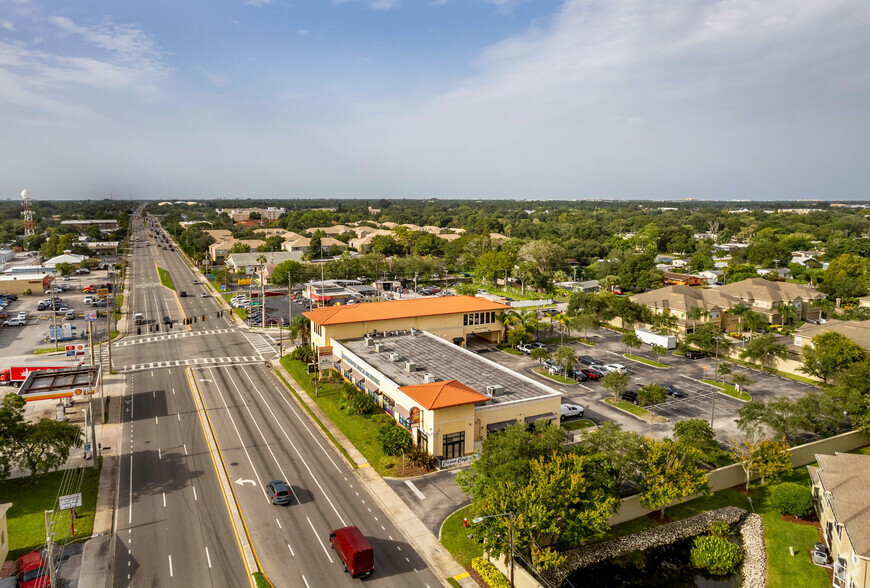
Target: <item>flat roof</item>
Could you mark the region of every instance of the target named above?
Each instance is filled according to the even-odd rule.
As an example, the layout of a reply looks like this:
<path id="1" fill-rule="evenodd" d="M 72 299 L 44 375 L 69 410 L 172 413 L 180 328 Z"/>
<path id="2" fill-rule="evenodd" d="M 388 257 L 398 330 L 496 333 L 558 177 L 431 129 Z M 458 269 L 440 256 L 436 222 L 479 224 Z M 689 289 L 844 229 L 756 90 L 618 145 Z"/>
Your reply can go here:
<path id="1" fill-rule="evenodd" d="M 18 394 L 27 400 L 50 399 L 88 394 L 88 390 L 94 388 L 97 384 L 100 372 L 100 365 L 93 366 L 81 366 L 48 370 L 34 371 L 29 374 L 18 390 Z"/>
<path id="2" fill-rule="evenodd" d="M 560 392 L 465 349 L 423 331 L 416 331 L 416 335 L 409 332 L 396 336 L 375 338 L 375 342 L 384 344 L 384 352 L 376 353 L 373 346 L 367 346 L 363 338 L 340 341 L 342 345 L 401 387 L 424 385 L 424 374 L 433 374 L 437 382 L 457 381 L 474 392 L 487 395 L 487 386 L 500 385 L 505 389 L 503 394 L 492 397 L 493 405 L 552 396 L 561 396 Z M 405 361 L 416 363 L 416 371 L 410 373 L 406 371 Z M 400 361 L 392 362 L 389 358 L 390 353 L 399 353 Z"/>
<path id="3" fill-rule="evenodd" d="M 302 313 L 313 322 L 320 325 L 330 325 L 428 316 L 486 311 L 509 310 L 511 306 L 472 296 L 444 296 L 392 301 L 370 302 L 346 306 L 320 308 Z"/>

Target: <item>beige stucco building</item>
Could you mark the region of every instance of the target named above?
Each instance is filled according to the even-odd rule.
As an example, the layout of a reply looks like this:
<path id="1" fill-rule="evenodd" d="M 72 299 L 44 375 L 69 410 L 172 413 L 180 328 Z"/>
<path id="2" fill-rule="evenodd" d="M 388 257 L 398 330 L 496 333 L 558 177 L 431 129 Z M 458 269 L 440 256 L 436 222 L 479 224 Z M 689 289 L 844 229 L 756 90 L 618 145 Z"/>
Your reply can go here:
<path id="1" fill-rule="evenodd" d="M 488 435 L 518 422 L 530 425 L 542 419 L 560 425 L 561 393 L 434 335 L 416 329 L 395 334 L 382 333 L 373 337 L 354 338 L 340 341 L 332 339 L 330 361 L 341 375 L 360 390 L 369 394 L 379 407 L 410 431 L 415 445 L 442 460 L 442 466 L 461 461 L 471 454 Z"/>
<path id="2" fill-rule="evenodd" d="M 833 455 L 816 455 L 818 467 L 808 467 L 813 487 L 813 498 L 824 538 L 830 552 L 833 564 L 833 586 L 837 588 L 870 588 L 870 491 L 870 456 L 840 453 Z"/>
<path id="3" fill-rule="evenodd" d="M 342 340 L 362 337 L 372 332 L 399 331 L 414 329 L 425 331 L 462 346 L 469 336 L 477 336 L 493 343 L 501 343 L 503 335 L 503 327 L 500 317 L 510 306 L 482 298 L 469 296 L 445 296 L 439 297 L 365 303 L 350 305 L 323 307 L 304 313 L 312 323 L 312 342 L 317 347 L 331 346 L 333 340 Z"/>

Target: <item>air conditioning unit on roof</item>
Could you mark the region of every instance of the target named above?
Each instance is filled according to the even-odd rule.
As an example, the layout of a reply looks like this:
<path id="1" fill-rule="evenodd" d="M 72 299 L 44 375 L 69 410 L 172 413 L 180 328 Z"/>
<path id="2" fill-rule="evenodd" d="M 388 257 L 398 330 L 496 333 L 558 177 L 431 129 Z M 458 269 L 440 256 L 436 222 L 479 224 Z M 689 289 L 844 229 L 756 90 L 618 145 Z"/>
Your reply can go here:
<path id="1" fill-rule="evenodd" d="M 500 385 L 490 385 L 486 387 L 486 391 L 488 396 L 493 397 L 499 396 L 504 394 L 504 387 Z"/>
<path id="2" fill-rule="evenodd" d="M 392 362 L 397 362 L 400 360 L 400 356 L 398 353 L 392 352 L 389 355 L 389 360 Z"/>
<path id="3" fill-rule="evenodd" d="M 427 374 L 424 374 L 424 383 L 432 383 L 436 382 L 436 378 L 434 374 L 429 373 L 425 373 Z"/>

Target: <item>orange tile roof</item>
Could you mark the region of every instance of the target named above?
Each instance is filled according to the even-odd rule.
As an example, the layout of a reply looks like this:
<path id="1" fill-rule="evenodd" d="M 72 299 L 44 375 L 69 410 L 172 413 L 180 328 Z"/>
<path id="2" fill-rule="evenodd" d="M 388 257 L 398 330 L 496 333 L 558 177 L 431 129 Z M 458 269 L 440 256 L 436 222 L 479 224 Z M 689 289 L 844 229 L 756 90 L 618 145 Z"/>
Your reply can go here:
<path id="1" fill-rule="evenodd" d="M 401 387 L 398 389 L 427 410 L 432 410 L 481 402 L 489 400 L 487 396 L 481 394 L 456 380 L 449 380 Z"/>
<path id="2" fill-rule="evenodd" d="M 509 310 L 510 306 L 478 297 L 468 296 L 446 296 L 440 297 L 364 303 L 318 308 L 302 314 L 318 325 L 330 325 L 417 317 L 424 316 L 500 310 Z"/>

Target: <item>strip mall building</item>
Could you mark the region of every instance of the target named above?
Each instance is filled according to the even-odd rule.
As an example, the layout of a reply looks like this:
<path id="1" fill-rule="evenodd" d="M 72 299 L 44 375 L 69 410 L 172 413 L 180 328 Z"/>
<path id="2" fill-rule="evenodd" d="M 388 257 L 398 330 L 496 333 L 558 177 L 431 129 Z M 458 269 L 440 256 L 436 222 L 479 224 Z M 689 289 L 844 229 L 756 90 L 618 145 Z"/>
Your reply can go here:
<path id="1" fill-rule="evenodd" d="M 372 397 L 376 404 L 410 432 L 417 446 L 444 460 L 459 460 L 471 454 L 487 435 L 518 422 L 532 424 L 541 419 L 559 425 L 562 393 L 463 348 L 467 336 L 479 336 L 494 343 L 502 340 L 502 325 L 497 317 L 510 307 L 480 298 L 458 296 L 400 301 L 379 302 L 317 309 L 304 314 L 312 321 L 312 338 L 322 357 L 349 382 Z"/>

